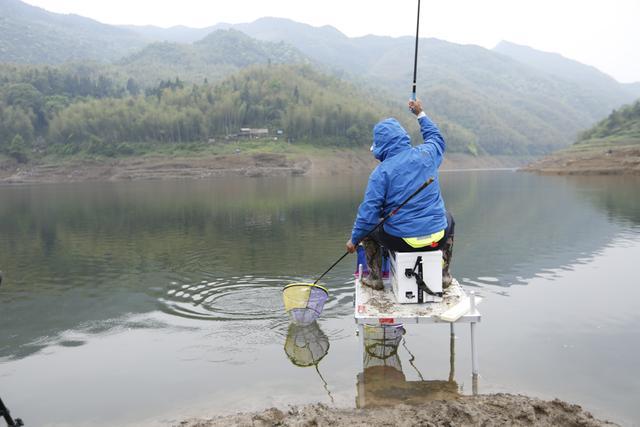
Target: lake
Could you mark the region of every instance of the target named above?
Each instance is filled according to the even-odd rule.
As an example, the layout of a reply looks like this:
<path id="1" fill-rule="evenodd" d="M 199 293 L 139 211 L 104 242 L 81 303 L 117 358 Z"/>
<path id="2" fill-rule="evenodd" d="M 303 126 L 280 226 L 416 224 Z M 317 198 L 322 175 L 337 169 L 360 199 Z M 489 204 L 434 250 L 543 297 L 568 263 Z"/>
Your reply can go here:
<path id="1" fill-rule="evenodd" d="M 364 357 L 373 365 L 392 368 L 397 375 L 376 376 L 375 368 L 362 372 L 362 359 L 353 319 L 353 255 L 342 262 L 324 280 L 331 294 L 319 323 L 300 332 L 290 327 L 281 303 L 281 286 L 293 281 L 314 279 L 342 254 L 367 178 L 343 176 L 330 178 L 219 179 L 207 181 L 136 182 L 8 186 L 0 187 L 0 268 L 6 276 L 0 291 L 0 395 L 12 412 L 34 426 L 164 425 L 192 416 L 208 416 L 314 402 L 350 407 L 390 403 L 400 398 L 389 387 L 401 388 L 406 399 L 472 393 L 468 327 L 458 326 L 456 340 L 450 340 L 448 325 L 408 325 L 389 358 Z M 521 393 L 549 399 L 556 397 L 583 405 L 597 416 L 626 424 L 640 424 L 640 363 L 640 308 L 640 179 L 636 177 L 544 177 L 509 171 L 442 172 L 441 179 L 446 204 L 457 220 L 452 272 L 467 290 L 474 290 L 485 299 L 479 307 L 484 317 L 478 328 L 480 375 L 477 391 Z M 306 362 L 304 345 L 294 352 L 288 342 L 307 343 L 314 360 Z"/>

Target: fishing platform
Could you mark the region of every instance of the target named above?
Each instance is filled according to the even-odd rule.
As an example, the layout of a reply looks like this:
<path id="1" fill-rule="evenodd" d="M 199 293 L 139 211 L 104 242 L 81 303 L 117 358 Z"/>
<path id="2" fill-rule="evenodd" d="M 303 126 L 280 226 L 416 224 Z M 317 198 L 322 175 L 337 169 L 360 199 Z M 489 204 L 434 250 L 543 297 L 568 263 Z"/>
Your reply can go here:
<path id="1" fill-rule="evenodd" d="M 467 293 L 455 278 L 452 284 L 444 290 L 441 300 L 437 302 L 415 303 L 399 303 L 392 289 L 391 278 L 387 278 L 383 281 L 385 286 L 383 290 L 375 290 L 362 284 L 363 270 L 363 264 L 359 264 L 355 276 L 354 318 L 358 327 L 358 336 L 364 349 L 364 325 L 379 326 L 405 324 L 426 324 L 449 323 L 451 335 L 454 335 L 454 325 L 458 323 L 465 323 L 470 324 L 472 372 L 473 376 L 477 377 L 479 370 L 477 356 L 476 327 L 483 317 L 477 309 L 477 305 L 483 300 L 473 292 Z"/>

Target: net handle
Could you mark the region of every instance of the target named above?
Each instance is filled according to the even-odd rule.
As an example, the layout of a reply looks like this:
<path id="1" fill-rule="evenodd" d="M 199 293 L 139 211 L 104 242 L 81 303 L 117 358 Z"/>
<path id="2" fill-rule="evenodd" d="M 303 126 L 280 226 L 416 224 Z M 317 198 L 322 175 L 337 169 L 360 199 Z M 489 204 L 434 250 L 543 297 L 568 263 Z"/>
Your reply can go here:
<path id="1" fill-rule="evenodd" d="M 390 218 L 393 216 L 412 199 L 423 190 L 432 183 L 435 179 L 431 177 L 426 181 L 413 193 L 406 199 L 397 207 L 379 221 L 377 225 L 358 241 L 353 243 L 355 247 L 362 241 L 368 237 L 386 222 Z M 341 261 L 348 255 L 349 255 L 349 251 L 347 251 L 338 259 L 323 273 L 312 283 L 315 285 L 330 271 Z"/>

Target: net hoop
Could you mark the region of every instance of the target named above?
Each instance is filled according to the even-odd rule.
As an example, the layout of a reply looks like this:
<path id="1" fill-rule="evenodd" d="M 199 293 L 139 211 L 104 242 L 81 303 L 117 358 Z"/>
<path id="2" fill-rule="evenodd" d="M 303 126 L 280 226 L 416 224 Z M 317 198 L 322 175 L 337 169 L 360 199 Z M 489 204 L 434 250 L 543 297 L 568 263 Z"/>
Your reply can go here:
<path id="1" fill-rule="evenodd" d="M 283 288 L 283 292 L 290 288 L 295 287 L 314 287 L 322 290 L 328 295 L 329 292 L 327 288 L 323 286 L 317 284 L 301 282 L 295 282 L 297 283 L 292 283 L 287 285 Z"/>

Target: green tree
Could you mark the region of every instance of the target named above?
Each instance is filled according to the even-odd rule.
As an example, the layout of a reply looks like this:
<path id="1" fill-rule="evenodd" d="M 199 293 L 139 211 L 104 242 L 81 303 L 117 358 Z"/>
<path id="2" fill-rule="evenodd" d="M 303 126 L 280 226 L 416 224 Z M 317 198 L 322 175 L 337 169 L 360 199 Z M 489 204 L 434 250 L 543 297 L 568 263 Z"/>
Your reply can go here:
<path id="1" fill-rule="evenodd" d="M 9 106 L 3 106 L 0 102 L 0 150 L 3 146 L 7 147 L 9 143 L 16 135 L 20 135 L 25 141 L 29 142 L 33 141 L 35 131 L 32 123 L 33 119 L 32 112 L 31 114 L 20 108 Z"/>
<path id="2" fill-rule="evenodd" d="M 140 92 L 140 87 L 133 78 L 129 78 L 126 87 L 128 92 L 133 96 L 137 96 Z"/>
<path id="3" fill-rule="evenodd" d="M 18 134 L 14 136 L 14 137 L 8 147 L 7 154 L 14 159 L 20 163 L 27 163 L 29 159 L 28 152 L 29 146 L 22 137 L 22 136 Z"/>

